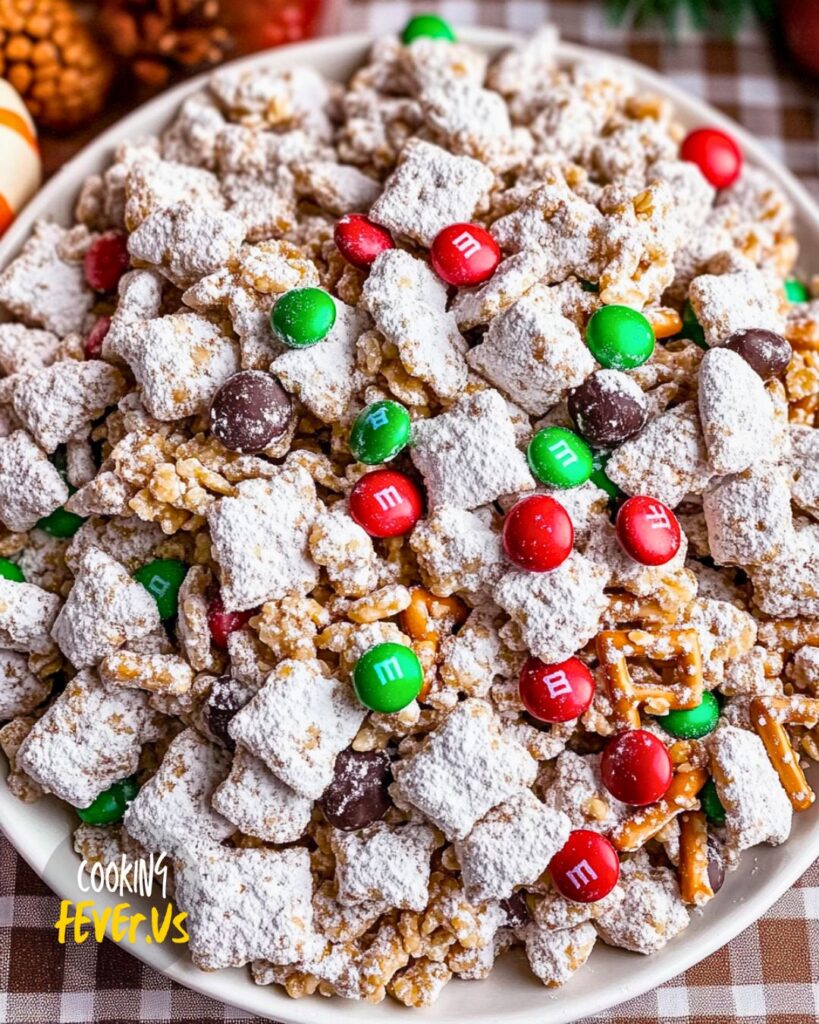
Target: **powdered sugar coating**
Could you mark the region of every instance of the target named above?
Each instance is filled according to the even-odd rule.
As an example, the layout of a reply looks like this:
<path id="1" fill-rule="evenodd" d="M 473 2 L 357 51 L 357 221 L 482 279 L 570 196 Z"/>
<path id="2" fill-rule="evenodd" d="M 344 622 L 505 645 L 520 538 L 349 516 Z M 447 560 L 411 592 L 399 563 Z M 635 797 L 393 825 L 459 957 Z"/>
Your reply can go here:
<path id="1" fill-rule="evenodd" d="M 422 812 L 451 839 L 464 839 L 478 819 L 521 787 L 532 783 L 537 764 L 521 746 L 503 736 L 498 720 L 487 702 L 469 697 L 455 708 L 436 732 L 432 733 L 417 752 L 395 764 L 393 770 L 397 795 Z"/>
<path id="2" fill-rule="evenodd" d="M 39 678 L 29 669 L 27 661 L 20 653 L 8 650 L 0 650 L 0 721 L 7 721 L 19 715 L 27 714 L 33 710 L 47 698 L 51 690 L 51 682 Z"/>
<path id="3" fill-rule="evenodd" d="M 516 887 L 533 884 L 547 867 L 551 859 L 566 843 L 571 828 L 569 817 L 541 803 L 531 791 L 525 790 L 491 810 L 477 823 L 465 839 L 454 845 L 460 863 L 467 895 L 471 900 L 502 899 L 511 896 Z"/>
<path id="4" fill-rule="evenodd" d="M 214 792 L 212 802 L 214 808 L 244 833 L 272 843 L 288 843 L 299 839 L 304 833 L 310 821 L 313 804 L 311 800 L 299 795 L 272 773 L 262 760 L 240 746 L 236 750 L 229 775 Z"/>
<path id="5" fill-rule="evenodd" d="M 317 799 L 332 780 L 335 757 L 353 739 L 367 711 L 357 702 L 347 684 L 324 674 L 321 663 L 315 660 L 284 660 L 270 674 L 261 690 L 232 720 L 228 730 L 233 739 L 261 758 L 280 779 L 302 796 Z"/>
<path id="6" fill-rule="evenodd" d="M 429 504 L 433 512 L 444 506 L 469 509 L 491 502 L 503 494 L 533 489 L 534 483 L 523 456 L 517 449 L 512 425 L 506 406 L 498 392 L 487 390 L 459 400 L 448 412 L 417 424 L 414 432 L 413 461 L 423 476 Z M 469 460 L 470 452 L 481 452 L 480 461 Z"/>
<path id="7" fill-rule="evenodd" d="M 98 548 L 89 548 L 79 558 L 74 584 L 54 623 L 52 635 L 63 653 L 78 668 L 94 665 L 125 642 L 143 637 L 159 626 L 160 620 L 155 599 L 141 584 L 132 579 L 122 565 Z"/>
<path id="8" fill-rule="evenodd" d="M 9 530 L 21 532 L 31 529 L 41 519 L 63 504 L 68 498 L 68 488 L 57 470 L 26 431 L 16 430 L 7 437 L 0 437 L 0 519 Z"/>
<path id="9" fill-rule="evenodd" d="M 149 707 L 146 695 L 136 690 L 110 690 L 103 686 L 91 671 L 84 671 L 75 676 L 42 717 L 36 722 L 17 752 L 16 765 L 45 788 L 75 807 L 88 807 L 98 795 L 117 781 L 132 774 L 136 770 L 142 744 L 158 738 L 161 716 Z M 83 743 L 76 743 L 76 735 L 82 735 Z"/>
<path id="10" fill-rule="evenodd" d="M 555 930 L 536 923 L 528 924 L 524 934 L 526 953 L 532 971 L 547 988 L 558 987 L 568 981 L 574 973 L 584 965 L 590 956 L 597 938 L 596 930 L 590 922 L 584 922 L 569 928 Z"/>
<path id="11" fill-rule="evenodd" d="M 435 830 L 426 825 L 412 823 L 398 826 L 377 822 L 365 828 L 352 832 L 333 831 L 331 841 L 336 860 L 336 880 L 339 900 L 343 903 L 376 902 L 403 909 L 423 910 L 427 903 L 431 853 L 436 845 Z"/>
<path id="12" fill-rule="evenodd" d="M 43 654 L 53 651 L 51 632 L 60 607 L 59 597 L 34 584 L 11 581 L 3 578 L 0 582 L 0 644 L 6 650 Z"/>
<path id="13" fill-rule="evenodd" d="M 124 826 L 128 833 L 150 851 L 165 852 L 168 857 L 193 857 L 192 847 L 201 842 L 219 842 L 232 834 L 235 826 L 211 808 L 211 799 L 217 786 L 226 778 L 230 757 L 222 748 L 211 743 L 194 729 L 186 729 L 175 738 L 168 748 L 156 774 L 144 785 L 126 811 Z"/>

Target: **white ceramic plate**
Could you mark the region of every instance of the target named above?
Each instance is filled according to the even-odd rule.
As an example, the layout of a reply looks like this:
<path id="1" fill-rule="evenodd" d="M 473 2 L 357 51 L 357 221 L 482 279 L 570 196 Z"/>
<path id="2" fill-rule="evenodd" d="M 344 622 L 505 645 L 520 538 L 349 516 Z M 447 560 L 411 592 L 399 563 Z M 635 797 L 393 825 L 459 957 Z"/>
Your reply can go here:
<path id="1" fill-rule="evenodd" d="M 819 847 L 819 808 L 795 817 L 791 840 L 779 848 L 760 847 L 744 855 L 739 869 L 729 877 L 719 897 L 658 955 L 646 958 L 598 944 L 589 963 L 561 990 L 547 990 L 531 976 L 518 952 L 503 956 L 488 980 L 481 983 L 451 982 L 424 1019 L 439 1024 L 506 1022 L 560 1024 L 601 1011 L 655 987 L 705 958 L 759 918 L 811 864 Z M 184 985 L 251 1012 L 292 1024 L 336 1024 L 340 1016 L 369 1024 L 409 1020 L 405 1009 L 388 999 L 377 1007 L 315 997 L 295 1002 L 274 987 L 255 987 L 246 971 L 236 969 L 209 974 L 200 972 L 173 947 L 153 945 L 125 946 L 146 963 Z M 0 267 L 4 266 L 26 240 L 35 219 L 48 215 L 68 224 L 75 198 L 85 177 L 106 167 L 116 144 L 160 131 L 171 119 L 184 98 L 204 84 L 204 75 L 160 96 L 112 127 L 65 166 L 30 203 L 0 244 Z M 768 170 L 795 204 L 804 269 L 819 269 L 819 212 L 798 182 L 769 156 L 761 144 L 721 114 L 642 66 L 582 47 L 562 43 L 558 56 L 567 63 L 580 59 L 609 61 L 630 72 L 645 89 L 668 97 L 675 103 L 679 119 L 688 126 L 710 124 L 724 127 L 738 139 L 750 161 Z M 0 823 L 16 849 L 62 899 L 87 899 L 75 883 L 79 858 L 71 851 L 69 838 L 77 818 L 55 799 L 46 798 L 33 805 L 21 804 L 0 784 Z M 239 63 L 248 68 L 265 65 L 283 69 L 307 63 L 327 76 L 343 81 L 365 58 L 370 37 L 354 35 L 304 44 L 249 57 Z M 468 29 L 459 33 L 461 39 L 493 53 L 517 41 L 514 35 L 493 30 Z M 96 907 L 115 906 L 117 897 L 96 896 Z M 8 768 L 0 757 L 0 772 L 4 778 Z"/>

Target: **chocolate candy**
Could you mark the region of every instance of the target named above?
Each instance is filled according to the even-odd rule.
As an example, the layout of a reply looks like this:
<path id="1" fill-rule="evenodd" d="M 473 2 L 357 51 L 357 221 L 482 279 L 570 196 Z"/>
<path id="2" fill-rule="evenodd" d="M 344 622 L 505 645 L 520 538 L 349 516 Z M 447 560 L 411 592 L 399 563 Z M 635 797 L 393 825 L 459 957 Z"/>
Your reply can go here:
<path id="1" fill-rule="evenodd" d="M 566 722 L 577 718 L 587 710 L 593 700 L 595 689 L 594 678 L 585 664 L 574 656 L 558 664 L 547 664 L 531 656 L 523 665 L 519 679 L 519 693 L 521 700 L 529 714 L 539 721 L 550 723 Z"/>
<path id="2" fill-rule="evenodd" d="M 448 284 L 459 287 L 473 286 L 482 283 L 493 275 L 500 261 L 501 255 L 499 246 L 490 233 L 480 225 L 467 223 L 456 223 L 443 228 L 434 239 L 430 253 L 431 264 L 437 275 Z"/>
<path id="3" fill-rule="evenodd" d="M 25 582 L 25 577 L 18 565 L 5 558 L 0 558 L 0 578 L 15 582 Z"/>
<path id="4" fill-rule="evenodd" d="M 456 37 L 452 28 L 446 20 L 434 14 L 420 14 L 411 18 L 406 25 L 401 36 L 402 42 L 407 45 L 419 38 L 442 39 L 448 41 L 454 41 Z"/>
<path id="5" fill-rule="evenodd" d="M 60 538 L 68 538 L 73 536 L 85 522 L 84 518 L 61 507 L 37 522 L 36 527 L 55 537 Z"/>
<path id="6" fill-rule="evenodd" d="M 337 222 L 334 232 L 334 241 L 339 251 L 346 260 L 358 269 L 367 270 L 381 252 L 394 248 L 394 243 L 389 232 L 384 228 L 372 222 L 364 214 L 347 214 Z"/>
<path id="7" fill-rule="evenodd" d="M 111 322 L 111 318 L 107 316 L 101 316 L 96 322 L 86 337 L 84 343 L 84 352 L 87 359 L 97 359 L 101 357 L 103 342 L 110 328 Z"/>
<path id="8" fill-rule="evenodd" d="M 733 138 L 719 129 L 710 127 L 701 127 L 690 132 L 683 141 L 680 148 L 680 159 L 696 164 L 708 182 L 718 189 L 727 188 L 739 178 L 743 163 L 742 152 Z"/>
<path id="9" fill-rule="evenodd" d="M 681 530 L 675 515 L 667 506 L 650 496 L 636 496 L 629 498 L 621 507 L 616 518 L 616 535 L 623 549 L 640 564 L 652 566 L 663 565 L 676 555 L 681 543 Z"/>
<path id="10" fill-rule="evenodd" d="M 291 398 L 275 377 L 268 373 L 257 370 L 244 370 L 233 375 L 219 388 L 212 401 L 210 412 L 210 426 L 215 437 L 227 448 L 232 451 L 251 454 L 262 451 L 287 431 L 290 422 L 292 407 Z"/>
<path id="11" fill-rule="evenodd" d="M 650 323 L 641 313 L 629 307 L 617 305 L 609 305 L 597 310 L 590 319 L 586 329 L 586 343 L 593 356 L 604 368 L 627 369 L 638 367 L 647 361 L 654 351 L 655 337 Z"/>
<path id="12" fill-rule="evenodd" d="M 664 795 L 670 786 L 673 774 L 671 760 L 665 745 L 653 734 L 641 729 L 637 729 L 620 734 L 610 741 L 604 750 L 600 764 L 602 780 L 606 788 L 614 797 L 622 802 L 638 806 L 654 803 Z"/>
<path id="13" fill-rule="evenodd" d="M 686 300 L 683 310 L 682 320 L 683 324 L 682 331 L 682 337 L 692 341 L 699 347 L 705 350 L 709 347 L 706 342 L 703 328 L 699 322 L 691 304 L 689 300 Z"/>
<path id="14" fill-rule="evenodd" d="M 574 540 L 574 531 L 572 521 L 562 505 L 547 495 L 533 495 L 519 501 L 506 515 L 503 526 L 502 537 L 503 547 L 508 559 L 521 568 L 535 572 L 543 572 L 553 570 L 563 563 L 571 552 Z"/>
<path id="15" fill-rule="evenodd" d="M 708 855 L 707 870 L 709 883 L 714 894 L 718 893 L 724 884 L 725 878 L 725 865 L 718 851 L 712 842 L 708 842 Z"/>
<path id="16" fill-rule="evenodd" d="M 271 313 L 271 327 L 278 340 L 289 347 L 298 349 L 312 346 L 322 341 L 331 331 L 336 319 L 336 307 L 333 299 L 324 289 L 310 288 L 294 289 L 282 295 L 276 302 Z"/>
<path id="17" fill-rule="evenodd" d="M 336 828 L 347 831 L 360 829 L 381 819 L 391 804 L 387 788 L 392 780 L 389 755 L 384 751 L 358 752 L 348 749 L 341 752 L 336 759 L 333 780 L 320 798 L 318 804 L 328 823 Z"/>
<path id="18" fill-rule="evenodd" d="M 523 926 L 528 923 L 531 917 L 524 890 L 517 890 L 511 897 L 501 900 L 499 905 L 506 914 L 506 926 L 512 928 L 518 928 Z"/>
<path id="19" fill-rule="evenodd" d="M 717 793 L 713 779 L 709 778 L 698 794 L 701 807 L 709 821 L 716 825 L 724 825 L 726 818 L 726 813 Z"/>
<path id="20" fill-rule="evenodd" d="M 128 805 L 136 797 L 139 788 L 135 778 L 129 777 L 118 781 L 102 793 L 86 808 L 77 808 L 77 814 L 83 822 L 94 825 L 104 825 L 113 824 L 121 820 Z"/>
<path id="21" fill-rule="evenodd" d="M 350 513 L 355 522 L 362 526 L 371 537 L 385 538 L 399 536 L 410 531 L 421 517 L 423 505 L 421 493 L 413 482 L 404 474 L 390 470 L 376 470 L 361 477 L 352 489 L 349 500 Z"/>
<path id="22" fill-rule="evenodd" d="M 254 614 L 254 610 L 228 612 L 224 608 L 221 597 L 217 595 L 210 603 L 207 613 L 208 624 L 212 642 L 218 649 L 227 650 L 228 646 L 228 639 L 230 634 L 243 628 Z"/>
<path id="23" fill-rule="evenodd" d="M 785 295 L 789 302 L 794 303 L 802 303 L 810 301 L 810 291 L 804 283 L 795 278 L 789 278 L 784 283 Z"/>
<path id="24" fill-rule="evenodd" d="M 643 392 L 635 382 L 625 374 L 617 370 L 598 370 L 589 376 L 582 384 L 570 391 L 568 398 L 568 411 L 578 430 L 591 445 L 604 448 L 616 446 L 636 435 L 644 427 L 648 414 L 647 401 Z"/>
<path id="25" fill-rule="evenodd" d="M 703 737 L 713 731 L 718 722 L 720 714 L 720 708 L 716 698 L 709 692 L 705 692 L 701 702 L 697 707 L 685 710 L 672 710 L 667 715 L 657 717 L 657 722 L 668 733 L 675 738 L 682 739 L 695 739 Z"/>
<path id="26" fill-rule="evenodd" d="M 597 902 L 609 894 L 617 884 L 620 872 L 619 857 L 611 842 L 599 833 L 585 829 L 571 831 L 565 846 L 551 859 L 549 871 L 554 886 L 566 899 L 581 903 Z"/>
<path id="27" fill-rule="evenodd" d="M 235 747 L 235 743 L 228 731 L 228 725 L 235 715 L 246 703 L 247 696 L 243 687 L 229 675 L 224 675 L 214 680 L 204 710 L 204 714 L 207 725 L 213 735 L 224 744 L 227 749 L 233 751 Z"/>
<path id="28" fill-rule="evenodd" d="M 129 257 L 127 245 L 127 236 L 121 232 L 111 231 L 102 235 L 91 244 L 83 259 L 83 270 L 86 282 L 94 290 L 100 292 L 110 292 L 116 289 L 120 279 L 129 267 Z"/>
<path id="29" fill-rule="evenodd" d="M 369 405 L 359 414 L 354 423 L 350 435 L 350 450 L 358 461 L 370 465 L 384 463 L 398 455 L 409 442 L 411 431 L 411 422 L 409 414 L 404 406 L 392 400 L 382 400 Z"/>
<path id="30" fill-rule="evenodd" d="M 724 346 L 740 355 L 762 379 L 767 381 L 781 375 L 787 368 L 793 355 L 790 343 L 781 335 L 768 329 L 753 328 L 734 332 Z"/>
<path id="31" fill-rule="evenodd" d="M 390 714 L 402 710 L 416 698 L 422 689 L 424 676 L 420 661 L 412 649 L 401 644 L 388 642 L 375 645 L 360 657 L 353 671 L 353 684 L 357 696 L 363 705 L 373 711 Z"/>
<path id="32" fill-rule="evenodd" d="M 181 561 L 174 559 L 157 559 L 141 567 L 133 574 L 135 579 L 143 585 L 155 599 L 160 617 L 164 621 L 173 617 L 177 612 L 179 590 L 187 573 L 187 566 Z"/>
<path id="33" fill-rule="evenodd" d="M 527 461 L 532 472 L 539 481 L 553 487 L 568 489 L 580 486 L 589 479 L 593 471 L 593 462 L 592 453 L 587 444 L 574 432 L 558 426 L 550 426 L 537 432 L 530 442 L 527 451 Z"/>

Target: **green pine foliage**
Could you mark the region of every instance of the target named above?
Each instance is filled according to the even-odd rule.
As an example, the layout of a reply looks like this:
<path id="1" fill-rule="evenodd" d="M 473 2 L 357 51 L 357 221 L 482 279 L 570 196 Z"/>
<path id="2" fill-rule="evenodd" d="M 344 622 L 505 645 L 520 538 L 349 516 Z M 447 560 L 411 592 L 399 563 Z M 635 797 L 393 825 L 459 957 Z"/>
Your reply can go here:
<path id="1" fill-rule="evenodd" d="M 616 23 L 624 22 L 639 28 L 657 21 L 664 23 L 668 31 L 673 34 L 687 20 L 696 29 L 730 35 L 736 34 L 747 17 L 753 15 L 765 21 L 773 17 L 775 0 L 607 0 L 609 16 Z"/>

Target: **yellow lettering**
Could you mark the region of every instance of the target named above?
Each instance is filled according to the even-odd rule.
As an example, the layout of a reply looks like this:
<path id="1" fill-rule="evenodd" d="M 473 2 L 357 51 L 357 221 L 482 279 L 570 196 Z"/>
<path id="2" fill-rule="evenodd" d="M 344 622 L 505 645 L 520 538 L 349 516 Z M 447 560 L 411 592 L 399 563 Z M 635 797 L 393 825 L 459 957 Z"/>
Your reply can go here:
<path id="1" fill-rule="evenodd" d="M 88 930 L 83 930 L 83 924 L 90 923 L 90 919 L 85 913 L 85 908 L 93 908 L 94 902 L 90 900 L 88 901 L 82 901 L 76 904 L 76 914 L 74 919 L 73 936 L 75 943 L 82 944 L 89 937 L 90 933 Z"/>
<path id="2" fill-rule="evenodd" d="M 179 933 L 179 937 L 171 939 L 174 944 L 181 944 L 189 942 L 189 936 L 186 930 L 182 926 L 182 922 L 188 917 L 187 912 L 181 912 L 176 914 L 173 920 L 173 924 Z"/>
<path id="3" fill-rule="evenodd" d="M 70 910 L 73 906 L 73 901 L 67 900 L 63 900 L 60 904 L 60 913 L 57 921 L 54 926 L 58 933 L 58 943 L 62 945 L 66 944 L 66 930 L 74 922 L 74 917 Z"/>
<path id="4" fill-rule="evenodd" d="M 164 917 L 160 926 L 158 911 L 156 907 L 151 907 L 151 928 L 155 941 L 162 943 L 167 936 L 172 921 L 173 909 L 172 904 L 168 903 L 165 908 Z"/>
<path id="5" fill-rule="evenodd" d="M 136 943 L 136 932 L 140 923 L 147 920 L 146 916 L 140 913 L 136 913 L 131 917 L 128 932 L 128 943 L 132 945 Z"/>
<path id="6" fill-rule="evenodd" d="M 128 912 L 130 911 L 130 904 L 126 902 L 115 905 L 113 914 L 112 927 L 112 938 L 118 943 L 123 941 L 125 937 L 127 929 Z"/>

